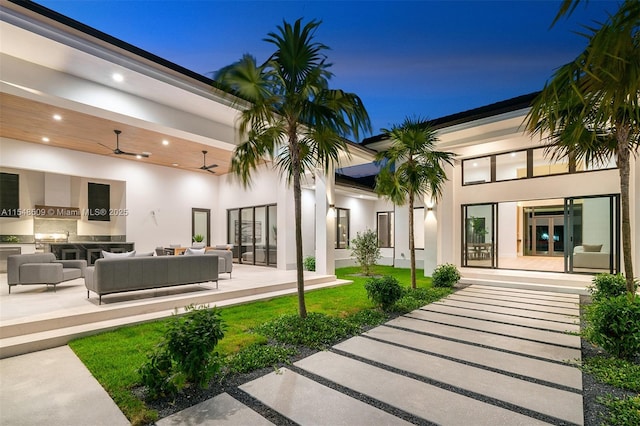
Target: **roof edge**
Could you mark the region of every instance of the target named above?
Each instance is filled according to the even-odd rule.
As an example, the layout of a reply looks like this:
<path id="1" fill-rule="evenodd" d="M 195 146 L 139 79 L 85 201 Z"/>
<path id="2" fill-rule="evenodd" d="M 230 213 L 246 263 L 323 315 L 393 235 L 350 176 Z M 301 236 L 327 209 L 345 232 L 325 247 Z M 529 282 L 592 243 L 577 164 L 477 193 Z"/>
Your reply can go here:
<path id="1" fill-rule="evenodd" d="M 8 0 L 6 1 L 42 17 L 52 20 L 61 25 L 68 27 L 85 35 L 99 40 L 120 49 L 122 49 L 134 55 L 166 68 L 192 79 L 198 81 L 230 95 L 225 89 L 214 80 L 161 57 L 94 28 L 80 22 L 32 1 L 24 0 Z M 4 6 L 12 7 L 9 4 Z"/>
<path id="2" fill-rule="evenodd" d="M 435 129 L 440 129 L 478 120 L 511 112 L 531 107 L 532 102 L 541 91 L 537 91 L 531 93 L 519 96 L 462 112 L 452 114 L 435 119 L 426 121 Z M 380 134 L 363 140 L 362 144 L 366 146 L 387 139 L 385 134 Z"/>

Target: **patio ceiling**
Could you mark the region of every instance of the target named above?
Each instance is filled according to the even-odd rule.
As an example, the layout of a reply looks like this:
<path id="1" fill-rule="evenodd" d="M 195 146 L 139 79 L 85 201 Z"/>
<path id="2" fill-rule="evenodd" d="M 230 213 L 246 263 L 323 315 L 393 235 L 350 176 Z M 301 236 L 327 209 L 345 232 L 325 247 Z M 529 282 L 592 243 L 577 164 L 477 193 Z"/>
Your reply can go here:
<path id="1" fill-rule="evenodd" d="M 8 94 L 3 92 L 0 96 L 0 137 L 9 138 L 34 143 L 118 158 L 131 161 L 140 161 L 151 164 L 207 173 L 199 169 L 203 164 L 203 150 L 207 151 L 207 165 L 214 163 L 219 165 L 214 170 L 218 176 L 229 172 L 231 151 L 126 124 Z M 123 151 L 139 153 L 145 152 L 150 154 L 148 158 L 137 159 L 131 156 L 114 154 L 110 149 L 115 149 L 116 143 L 115 129 L 121 130 L 120 147 Z M 62 118 L 59 122 L 52 118 L 56 113 Z M 168 141 L 168 145 L 163 145 L 164 140 Z M 42 141 L 46 137 L 48 141 Z"/>

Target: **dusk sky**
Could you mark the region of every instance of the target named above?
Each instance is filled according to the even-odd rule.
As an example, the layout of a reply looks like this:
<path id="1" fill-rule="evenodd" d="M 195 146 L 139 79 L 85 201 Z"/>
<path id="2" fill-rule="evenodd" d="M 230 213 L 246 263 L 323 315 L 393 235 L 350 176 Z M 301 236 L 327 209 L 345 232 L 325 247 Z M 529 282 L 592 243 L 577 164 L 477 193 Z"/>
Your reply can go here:
<path id="1" fill-rule="evenodd" d="M 232 1 L 197 0 L 168 1 L 158 0 L 38 0 L 42 5 L 191 70 L 211 77 L 213 72 L 237 60 L 245 53 L 253 54 L 261 63 L 273 50 L 273 46 L 262 39 L 285 20 L 292 22 L 299 18 L 322 20 L 322 24 L 316 33 L 316 40 L 329 46 L 328 59 L 333 64 L 331 86 L 358 94 L 362 99 L 371 117 L 374 135 L 411 115 L 433 119 L 540 90 L 556 68 L 576 57 L 586 47 L 586 39 L 576 33 L 597 21 L 602 22 L 619 4 L 614 1 L 583 1 L 571 16 L 549 28 L 561 2 L 555 1 Z"/>

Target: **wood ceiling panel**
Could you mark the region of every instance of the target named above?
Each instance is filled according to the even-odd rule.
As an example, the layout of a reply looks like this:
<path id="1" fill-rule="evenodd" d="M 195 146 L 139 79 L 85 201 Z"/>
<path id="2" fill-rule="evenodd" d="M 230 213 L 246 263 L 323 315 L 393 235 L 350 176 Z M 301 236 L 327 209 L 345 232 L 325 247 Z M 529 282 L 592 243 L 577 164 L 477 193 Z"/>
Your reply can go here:
<path id="1" fill-rule="evenodd" d="M 231 152 L 222 149 L 140 128 L 78 112 L 57 107 L 12 95 L 3 92 L 0 96 L 0 136 L 35 143 L 120 158 L 132 161 L 139 161 L 164 166 L 206 172 L 198 169 L 203 165 L 203 150 L 207 150 L 207 165 L 214 163 L 219 165 L 214 170 L 218 176 L 229 172 Z M 115 129 L 121 130 L 120 139 L 120 147 L 122 151 L 139 153 L 146 152 L 151 154 L 149 158 L 138 159 L 125 155 L 116 155 L 112 151 L 116 146 Z M 62 116 L 62 120 L 56 122 L 53 118 L 54 113 Z M 170 141 L 168 147 L 162 144 L 163 139 Z M 50 138 L 49 142 L 41 141 L 44 136 Z"/>

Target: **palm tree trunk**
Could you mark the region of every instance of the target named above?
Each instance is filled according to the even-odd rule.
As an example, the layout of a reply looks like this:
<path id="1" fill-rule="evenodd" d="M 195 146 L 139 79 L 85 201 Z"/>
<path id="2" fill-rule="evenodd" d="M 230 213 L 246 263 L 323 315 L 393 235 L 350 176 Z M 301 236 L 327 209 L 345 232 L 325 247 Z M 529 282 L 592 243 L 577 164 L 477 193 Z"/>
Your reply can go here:
<path id="1" fill-rule="evenodd" d="M 409 195 L 409 240 L 410 258 L 411 280 L 411 285 L 412 289 L 416 289 L 416 267 L 415 252 L 414 229 L 414 194 L 410 190 Z"/>
<path id="2" fill-rule="evenodd" d="M 620 178 L 621 204 L 621 227 L 624 269 L 627 291 L 631 298 L 635 297 L 633 266 L 632 261 L 631 234 L 630 214 L 629 191 L 630 159 L 630 153 L 628 148 L 627 139 L 628 132 L 618 131 L 617 159 Z"/>
<path id="3" fill-rule="evenodd" d="M 297 141 L 297 136 L 295 127 L 289 133 L 289 148 L 291 152 L 291 156 L 293 177 L 294 205 L 295 227 L 296 255 L 297 288 L 298 298 L 298 308 L 300 317 L 306 319 L 307 315 L 304 290 L 303 250 L 302 235 L 301 210 L 301 164 L 299 148 Z"/>

